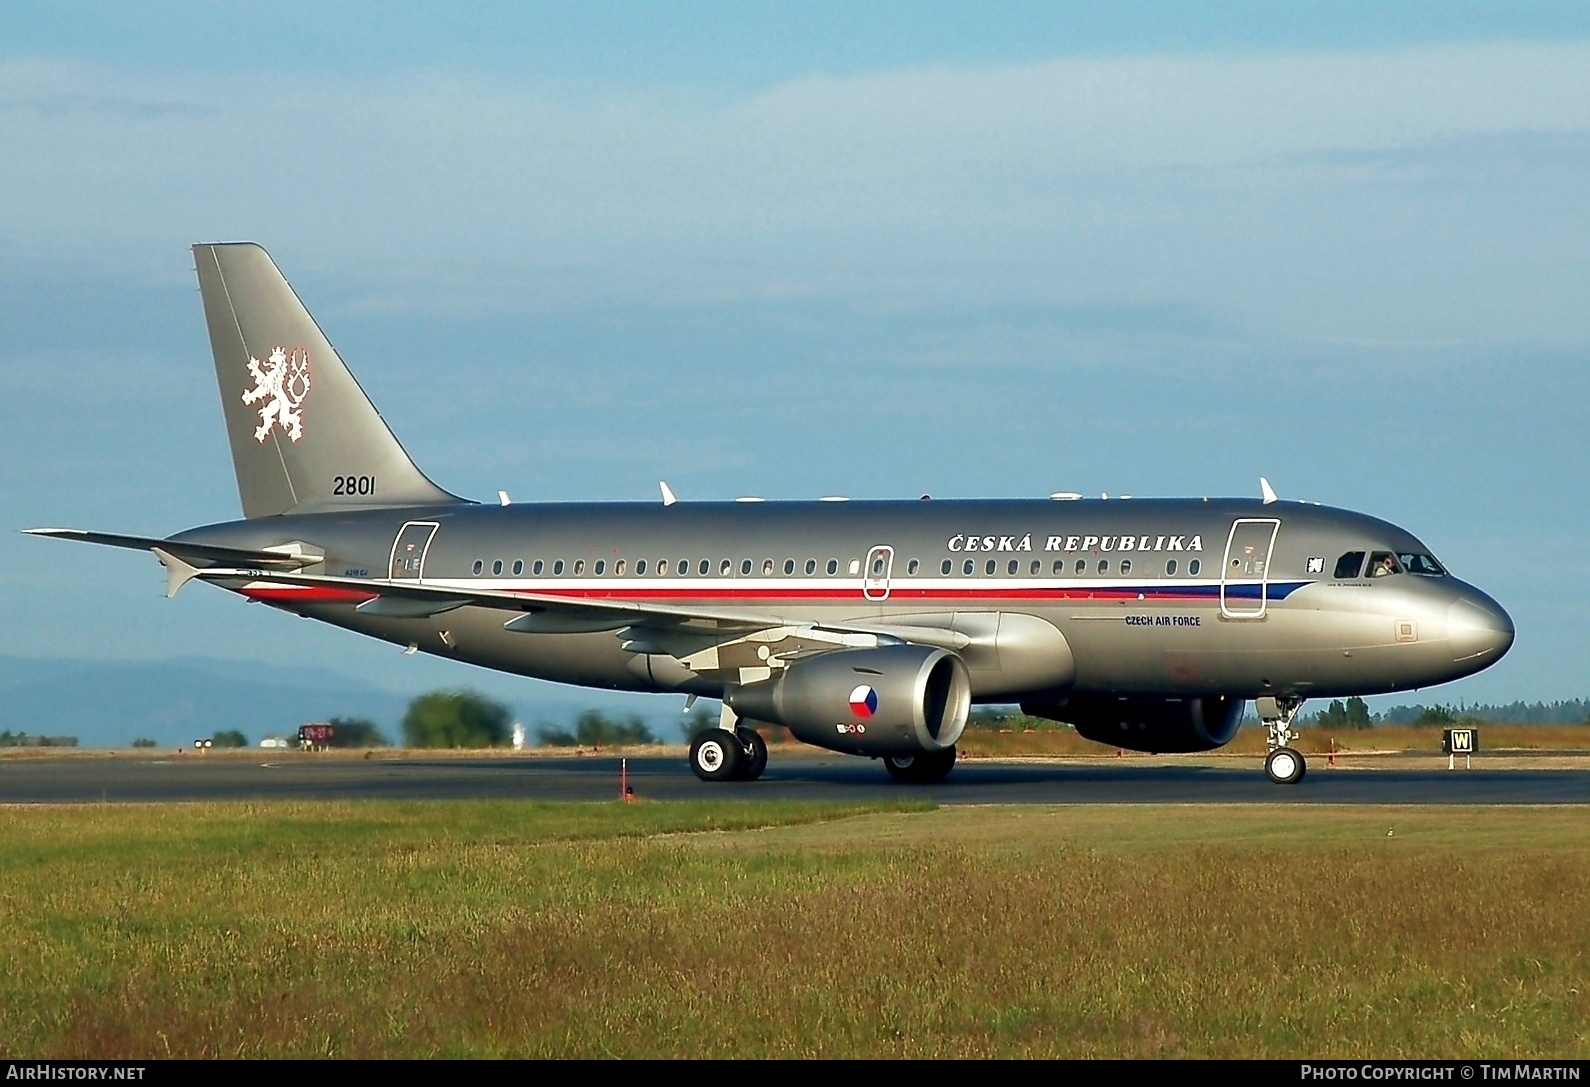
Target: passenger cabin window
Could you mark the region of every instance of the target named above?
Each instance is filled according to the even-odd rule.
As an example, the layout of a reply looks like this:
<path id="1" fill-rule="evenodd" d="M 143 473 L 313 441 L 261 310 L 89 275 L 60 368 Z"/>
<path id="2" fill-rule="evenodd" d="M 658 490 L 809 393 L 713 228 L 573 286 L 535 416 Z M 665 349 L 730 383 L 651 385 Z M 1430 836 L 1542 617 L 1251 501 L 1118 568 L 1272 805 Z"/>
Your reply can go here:
<path id="1" fill-rule="evenodd" d="M 585 566 L 583 558 L 575 561 L 573 569 L 573 573 L 575 576 L 579 576 L 583 574 Z"/>
<path id="2" fill-rule="evenodd" d="M 524 568 L 524 564 L 522 560 L 516 560 L 513 564 L 512 571 L 515 576 L 522 575 Z"/>
<path id="3" fill-rule="evenodd" d="M 559 559 L 554 562 L 553 572 L 555 576 L 560 576 L 563 574 L 565 565 L 563 560 Z"/>
<path id="4" fill-rule="evenodd" d="M 1389 552 L 1373 552 L 1369 561 L 1368 577 L 1373 578 L 1378 578 L 1401 573 L 1402 570 L 1393 554 Z"/>
<path id="5" fill-rule="evenodd" d="M 1057 559 L 1053 562 L 1052 569 L 1052 574 L 1056 576 L 1062 575 L 1064 571 L 1064 560 Z"/>
<path id="6" fill-rule="evenodd" d="M 605 571 L 605 560 L 597 560 L 594 565 L 594 573 L 597 575 L 603 575 Z"/>
<path id="7" fill-rule="evenodd" d="M 995 573 L 997 566 L 996 560 L 990 559 L 985 563 L 985 573 L 991 575 Z"/>
<path id="8" fill-rule="evenodd" d="M 1189 561 L 1188 570 L 1189 575 L 1196 576 L 1200 573 L 1201 565 L 1200 560 L 1194 559 Z"/>
<path id="9" fill-rule="evenodd" d="M 1365 556 L 1365 551 L 1351 551 L 1341 555 L 1336 564 L 1334 572 L 1334 578 L 1344 580 L 1359 578 Z"/>
<path id="10" fill-rule="evenodd" d="M 1120 565 L 1120 573 L 1123 575 L 1130 575 L 1132 568 L 1132 562 L 1128 559 L 1122 559 Z"/>
<path id="11" fill-rule="evenodd" d="M 765 558 L 762 565 L 762 575 L 765 577 L 772 576 L 774 569 L 774 561 L 770 558 Z"/>
<path id="12" fill-rule="evenodd" d="M 860 559 L 851 559 L 848 565 L 848 571 L 851 576 L 855 576 L 860 571 Z"/>
<path id="13" fill-rule="evenodd" d="M 1041 568 L 1041 564 L 1040 560 L 1033 560 L 1030 565 L 1029 573 L 1032 575 L 1039 575 Z"/>
<path id="14" fill-rule="evenodd" d="M 918 571 L 920 565 L 918 560 L 913 558 L 909 561 L 907 571 L 908 575 L 915 575 Z"/>
<path id="15" fill-rule="evenodd" d="M 492 572 L 494 576 L 501 575 L 503 568 L 503 564 L 502 560 L 495 560 L 492 565 Z"/>
<path id="16" fill-rule="evenodd" d="M 677 573 L 681 576 L 687 576 L 689 572 L 690 566 L 689 560 L 679 560 L 677 564 Z"/>
<path id="17" fill-rule="evenodd" d="M 1007 573 L 1010 575 L 1014 575 L 1018 573 L 1019 567 L 1019 560 L 1012 559 L 1008 562 Z"/>
<path id="18" fill-rule="evenodd" d="M 728 576 L 732 570 L 732 560 L 727 559 L 723 559 L 720 565 L 720 576 Z"/>
<path id="19" fill-rule="evenodd" d="M 751 559 L 743 559 L 741 566 L 741 572 L 742 576 L 747 576 L 751 574 L 753 569 L 753 564 Z"/>
<path id="20" fill-rule="evenodd" d="M 885 565 L 885 559 L 880 556 L 875 558 L 872 563 L 872 576 L 877 577 L 884 575 Z"/>
<path id="21" fill-rule="evenodd" d="M 805 564 L 804 568 L 806 575 L 812 575 L 815 573 L 817 566 L 815 559 L 808 559 Z"/>
<path id="22" fill-rule="evenodd" d="M 952 560 L 946 559 L 941 562 L 941 574 L 948 575 L 951 573 L 953 565 Z"/>
<path id="23" fill-rule="evenodd" d="M 830 558 L 827 563 L 826 570 L 827 574 L 831 576 L 837 573 L 838 564 L 836 559 Z"/>
<path id="24" fill-rule="evenodd" d="M 1398 553 L 1398 557 L 1406 572 L 1417 575 L 1436 577 L 1446 576 L 1445 570 L 1433 557 L 1427 554 L 1411 553 Z"/>
<path id="25" fill-rule="evenodd" d="M 963 573 L 966 575 L 970 575 L 974 573 L 975 565 L 975 561 L 971 559 L 965 559 L 963 566 Z"/>
<path id="26" fill-rule="evenodd" d="M 1086 571 L 1086 559 L 1077 559 L 1075 563 L 1074 572 L 1077 575 L 1083 575 Z"/>
<path id="27" fill-rule="evenodd" d="M 698 570 L 700 575 L 705 576 L 709 574 L 710 570 L 710 560 L 704 559 L 699 561 Z"/>
<path id="28" fill-rule="evenodd" d="M 1176 559 L 1168 559 L 1165 565 L 1165 572 L 1167 576 L 1175 575 L 1178 568 L 1178 563 Z"/>
<path id="29" fill-rule="evenodd" d="M 786 576 L 794 574 L 795 564 L 793 559 L 786 559 L 783 566 L 783 571 Z"/>
<path id="30" fill-rule="evenodd" d="M 1109 569 L 1109 560 L 1105 559 L 1099 560 L 1097 570 L 1100 575 L 1107 574 Z"/>
<path id="31" fill-rule="evenodd" d="M 647 568 L 647 561 L 643 559 L 637 561 L 635 569 L 637 575 L 645 575 Z"/>
<path id="32" fill-rule="evenodd" d="M 669 559 L 657 560 L 654 568 L 656 576 L 666 576 L 669 569 Z"/>
<path id="33" fill-rule="evenodd" d="M 615 576 L 623 576 L 626 572 L 626 568 L 627 562 L 623 558 L 615 562 L 614 570 Z"/>
<path id="34" fill-rule="evenodd" d="M 543 560 L 538 559 L 533 563 L 532 571 L 535 576 L 541 576 L 545 569 Z"/>
<path id="35" fill-rule="evenodd" d="M 472 571 L 474 575 L 480 575 L 483 571 L 483 562 L 480 560 L 476 560 L 473 564 Z"/>

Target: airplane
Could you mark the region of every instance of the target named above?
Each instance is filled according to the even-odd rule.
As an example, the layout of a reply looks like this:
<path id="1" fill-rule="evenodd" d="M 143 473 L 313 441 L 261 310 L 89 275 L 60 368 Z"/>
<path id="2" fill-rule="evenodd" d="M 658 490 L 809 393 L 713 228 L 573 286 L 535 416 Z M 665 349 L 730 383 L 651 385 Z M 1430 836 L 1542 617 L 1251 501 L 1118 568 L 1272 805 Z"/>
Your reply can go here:
<path id="1" fill-rule="evenodd" d="M 1071 724 L 1080 735 L 1118 748 L 1159 753 L 1213 751 L 1234 739 L 1250 699 L 1266 731 L 1265 773 L 1278 785 L 1301 782 L 1307 769 L 1292 727 L 1305 700 L 1404 691 L 1467 677 L 1500 660 L 1515 639 L 1512 619 L 1491 596 L 1449 574 L 1417 537 L 1386 521 L 1347 510 L 1279 499 L 1264 479 L 1260 499 L 1084 499 L 1075 492 L 1028 500 L 678 502 L 665 482 L 656 503 L 477 503 L 442 490 L 414 464 L 266 251 L 254 243 L 195 244 L 193 252 L 244 517 L 159 538 L 53 527 L 28 533 L 152 552 L 166 570 L 168 598 L 192 580 L 417 651 L 571 685 L 721 698 L 720 722 L 692 740 L 688 762 L 702 781 L 755 780 L 765 771 L 768 747 L 752 723 L 783 725 L 798 741 L 878 760 L 901 782 L 938 782 L 950 773 L 973 703 L 1019 703 L 1024 713 Z"/>

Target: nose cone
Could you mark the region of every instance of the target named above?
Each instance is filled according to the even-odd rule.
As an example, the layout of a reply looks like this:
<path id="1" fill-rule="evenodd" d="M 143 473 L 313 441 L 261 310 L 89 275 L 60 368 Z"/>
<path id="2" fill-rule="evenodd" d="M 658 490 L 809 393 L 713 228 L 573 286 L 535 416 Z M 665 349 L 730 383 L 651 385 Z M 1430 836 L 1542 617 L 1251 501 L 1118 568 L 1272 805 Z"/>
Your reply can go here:
<path id="1" fill-rule="evenodd" d="M 1464 597 L 1451 604 L 1448 613 L 1448 632 L 1454 662 L 1481 668 L 1493 663 L 1506 653 L 1514 641 L 1515 629 L 1511 619 L 1501 607 L 1487 597 Z"/>

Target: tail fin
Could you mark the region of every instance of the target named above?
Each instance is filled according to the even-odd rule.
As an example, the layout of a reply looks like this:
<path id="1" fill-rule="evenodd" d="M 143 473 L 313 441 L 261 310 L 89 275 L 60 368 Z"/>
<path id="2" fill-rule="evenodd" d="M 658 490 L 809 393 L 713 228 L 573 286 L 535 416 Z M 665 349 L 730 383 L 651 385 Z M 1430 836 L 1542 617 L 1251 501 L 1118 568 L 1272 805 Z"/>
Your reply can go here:
<path id="1" fill-rule="evenodd" d="M 250 518 L 333 509 L 442 504 L 464 501 L 435 486 L 411 460 L 264 249 L 250 242 L 193 246 L 193 250 L 244 516 Z"/>

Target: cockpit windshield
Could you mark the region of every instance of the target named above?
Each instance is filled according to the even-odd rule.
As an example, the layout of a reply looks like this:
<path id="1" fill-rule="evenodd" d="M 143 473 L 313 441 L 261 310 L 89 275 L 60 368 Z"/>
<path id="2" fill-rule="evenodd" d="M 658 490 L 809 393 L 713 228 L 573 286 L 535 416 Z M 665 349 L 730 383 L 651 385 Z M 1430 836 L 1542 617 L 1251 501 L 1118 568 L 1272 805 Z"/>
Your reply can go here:
<path id="1" fill-rule="evenodd" d="M 1446 574 L 1444 568 L 1430 555 L 1416 552 L 1400 553 L 1378 551 L 1371 554 L 1364 577 L 1375 578 L 1404 573 L 1430 577 L 1440 577 Z"/>
<path id="2" fill-rule="evenodd" d="M 1446 572 L 1442 566 L 1430 555 L 1417 553 L 1399 553 L 1398 557 L 1406 572 L 1418 575 L 1436 577 L 1445 576 Z"/>
<path id="3" fill-rule="evenodd" d="M 1366 575 L 1371 578 L 1377 578 L 1402 573 L 1402 569 L 1393 554 L 1389 552 L 1379 551 L 1371 555 Z"/>

